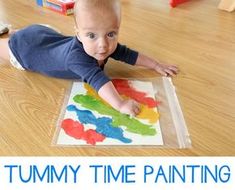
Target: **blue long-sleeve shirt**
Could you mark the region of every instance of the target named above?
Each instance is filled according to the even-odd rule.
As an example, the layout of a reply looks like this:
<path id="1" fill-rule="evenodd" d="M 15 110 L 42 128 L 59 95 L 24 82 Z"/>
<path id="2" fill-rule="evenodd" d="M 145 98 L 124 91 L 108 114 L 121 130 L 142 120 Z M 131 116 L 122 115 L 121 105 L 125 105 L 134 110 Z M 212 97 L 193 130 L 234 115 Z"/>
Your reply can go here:
<path id="1" fill-rule="evenodd" d="M 89 84 L 98 91 L 104 84 L 111 80 L 105 74 L 102 67 L 100 67 L 96 59 L 88 55 L 84 50 L 82 43 L 78 40 L 76 36 L 65 36 L 55 31 L 50 28 L 40 25 L 32 25 L 19 31 L 12 35 L 9 41 L 9 47 L 19 63 L 21 64 L 24 69 L 32 71 L 41 73 L 45 75 L 54 77 L 70 79 L 81 79 Z M 129 64 L 134 65 L 136 62 L 138 54 L 136 51 L 130 49 L 125 46 L 118 44 L 116 49 L 113 54 L 109 56 L 114 59 L 122 61 Z M 108 58 L 104 61 L 107 62 Z"/>

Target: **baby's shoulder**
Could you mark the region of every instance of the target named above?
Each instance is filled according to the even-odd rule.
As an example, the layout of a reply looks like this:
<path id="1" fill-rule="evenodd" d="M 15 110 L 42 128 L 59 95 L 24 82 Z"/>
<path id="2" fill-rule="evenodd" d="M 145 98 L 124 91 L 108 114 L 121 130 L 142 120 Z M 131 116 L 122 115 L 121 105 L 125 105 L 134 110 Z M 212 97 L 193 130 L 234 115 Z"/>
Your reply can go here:
<path id="1" fill-rule="evenodd" d="M 44 25 L 37 24 L 33 24 L 19 30 L 18 30 L 17 34 L 20 35 L 27 35 L 32 36 L 36 38 L 37 37 L 43 36 L 52 37 L 63 36 L 60 32 L 56 31 L 53 27 L 49 27 L 49 24 L 48 26 Z"/>

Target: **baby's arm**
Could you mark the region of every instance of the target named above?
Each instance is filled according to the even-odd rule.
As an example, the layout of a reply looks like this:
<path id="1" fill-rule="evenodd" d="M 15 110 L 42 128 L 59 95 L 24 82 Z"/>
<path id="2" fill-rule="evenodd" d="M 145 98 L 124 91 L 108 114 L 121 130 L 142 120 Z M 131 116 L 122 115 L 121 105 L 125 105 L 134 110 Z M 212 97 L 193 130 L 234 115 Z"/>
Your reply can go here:
<path id="1" fill-rule="evenodd" d="M 0 54 L 0 58 L 4 59 L 5 60 L 9 60 L 9 56 L 8 43 L 9 38 L 3 38 L 5 39 L 0 39 L 0 50 L 1 48 Z"/>
<path id="2" fill-rule="evenodd" d="M 160 73 L 161 75 L 166 76 L 172 76 L 177 74 L 178 73 L 178 69 L 177 66 L 164 64 L 160 63 L 157 61 L 147 56 L 140 53 L 139 54 L 136 63 L 136 65 L 142 66 L 147 68 L 152 69 Z"/>
<path id="3" fill-rule="evenodd" d="M 109 81 L 100 88 L 98 92 L 99 96 L 105 100 L 107 102 L 114 108 L 122 113 L 128 114 L 133 116 L 137 115 L 140 111 L 138 103 L 133 100 L 129 99 L 127 100 L 123 100 L 116 90 L 112 82 L 110 81 Z"/>

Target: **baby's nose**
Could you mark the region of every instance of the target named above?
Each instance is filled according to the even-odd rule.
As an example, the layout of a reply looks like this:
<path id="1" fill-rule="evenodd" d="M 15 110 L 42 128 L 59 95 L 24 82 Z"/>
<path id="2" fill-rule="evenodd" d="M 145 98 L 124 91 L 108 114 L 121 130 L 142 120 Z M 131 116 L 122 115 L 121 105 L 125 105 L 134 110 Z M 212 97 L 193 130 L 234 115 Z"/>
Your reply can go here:
<path id="1" fill-rule="evenodd" d="M 102 48 L 105 49 L 108 47 L 108 43 L 106 39 L 105 38 L 101 38 L 99 41 L 99 45 L 98 45 L 101 50 Z"/>

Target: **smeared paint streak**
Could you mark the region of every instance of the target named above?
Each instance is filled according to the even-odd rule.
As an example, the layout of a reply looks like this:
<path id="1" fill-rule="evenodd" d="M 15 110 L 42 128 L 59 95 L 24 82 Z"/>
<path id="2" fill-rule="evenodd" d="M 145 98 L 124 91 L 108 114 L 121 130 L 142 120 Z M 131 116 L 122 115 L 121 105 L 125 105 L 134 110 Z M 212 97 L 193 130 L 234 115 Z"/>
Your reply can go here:
<path id="1" fill-rule="evenodd" d="M 91 96 L 98 100 L 99 100 L 103 103 L 111 107 L 108 103 L 101 98 L 98 94 L 89 84 L 85 83 L 84 84 L 84 88 L 86 89 L 87 93 L 86 94 Z"/>
<path id="2" fill-rule="evenodd" d="M 120 79 L 113 79 L 112 81 L 115 87 L 119 93 L 119 94 L 124 95 L 133 99 L 140 103 L 147 105 L 151 108 L 155 107 L 159 105 L 159 102 L 154 99 L 150 97 L 147 97 L 147 94 L 144 92 L 138 91 L 130 86 L 128 80 Z"/>
<path id="3" fill-rule="evenodd" d="M 101 114 L 106 115 L 112 116 L 113 119 L 112 124 L 114 127 L 123 126 L 127 127 L 127 131 L 143 135 L 154 135 L 157 133 L 156 132 L 155 128 L 152 128 L 152 126 L 141 123 L 141 122 L 134 118 L 130 118 L 128 115 L 122 114 L 109 106 L 108 106 L 104 104 L 100 101 L 91 96 L 87 95 L 75 95 L 73 99 L 75 102 L 81 104 L 81 106 L 87 108 L 87 109 L 96 111 Z"/>
<path id="4" fill-rule="evenodd" d="M 61 126 L 64 130 L 66 134 L 70 136 L 75 138 L 76 139 L 81 139 L 85 140 L 87 144 L 90 144 L 95 145 L 97 141 L 98 142 L 102 142 L 105 138 L 105 136 L 101 134 L 96 132 L 96 131 L 92 129 L 84 130 L 84 126 L 80 123 L 71 119 L 64 119 L 62 122 Z"/>
<path id="5" fill-rule="evenodd" d="M 140 113 L 136 116 L 137 118 L 147 120 L 151 123 L 153 124 L 157 122 L 159 118 L 159 113 L 154 110 L 154 108 L 149 108 L 148 106 L 141 104 L 140 109 L 141 107 L 141 109 Z M 84 87 L 87 91 L 87 95 L 89 95 L 100 101 L 110 107 L 112 107 L 107 103 L 105 102 L 91 86 L 86 83 L 84 83 Z M 125 95 L 123 98 L 127 98 Z"/>
<path id="6" fill-rule="evenodd" d="M 137 118 L 148 120 L 150 124 L 151 122 L 152 124 L 156 123 L 159 119 L 159 114 L 158 112 L 153 109 L 155 108 L 149 108 L 149 107 L 145 105 L 141 105 L 141 111 L 137 116 Z"/>
<path id="7" fill-rule="evenodd" d="M 126 143 L 130 143 L 132 142 L 131 139 L 125 138 L 123 135 L 123 131 L 121 128 L 113 127 L 112 124 L 112 119 L 105 117 L 96 118 L 92 112 L 88 110 L 80 110 L 73 105 L 69 105 L 67 108 L 68 111 L 75 111 L 80 122 L 84 124 L 92 124 L 96 126 L 96 132 L 97 132 L 107 137 L 119 140 L 122 142 Z"/>

